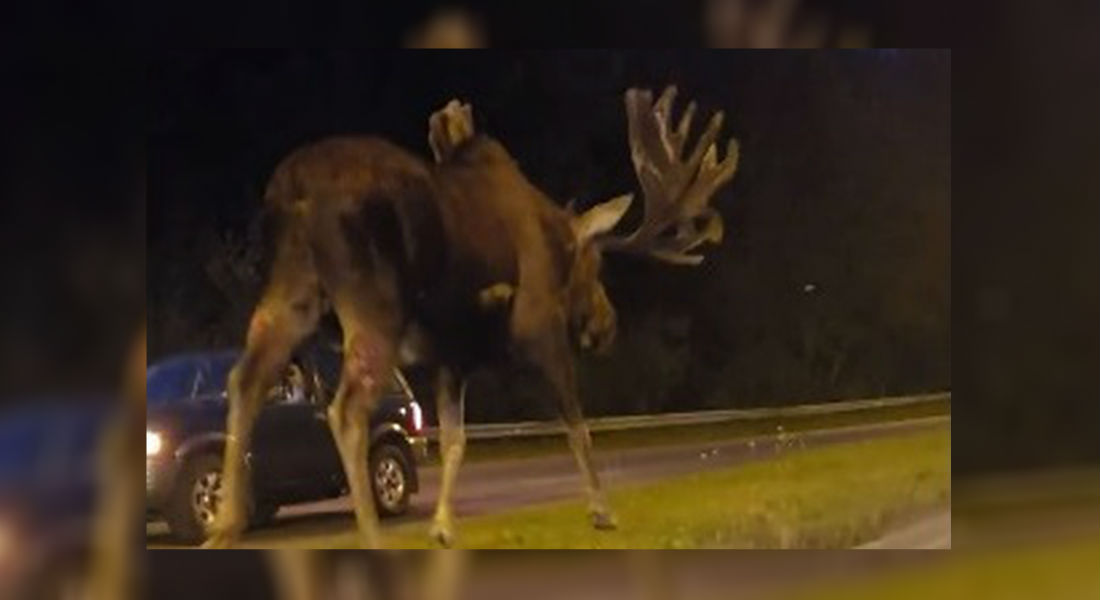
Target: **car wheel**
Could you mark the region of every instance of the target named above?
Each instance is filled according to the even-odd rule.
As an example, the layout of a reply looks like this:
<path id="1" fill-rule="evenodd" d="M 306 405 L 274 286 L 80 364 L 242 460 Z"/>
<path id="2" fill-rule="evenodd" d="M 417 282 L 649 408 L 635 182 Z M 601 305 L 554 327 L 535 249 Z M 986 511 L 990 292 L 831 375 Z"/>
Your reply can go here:
<path id="1" fill-rule="evenodd" d="M 405 513 L 409 505 L 411 475 L 409 463 L 404 453 L 398 447 L 388 444 L 382 444 L 372 449 L 369 462 L 371 484 L 377 511 L 384 516 L 393 516 Z"/>
<path id="2" fill-rule="evenodd" d="M 222 476 L 222 459 L 214 454 L 204 454 L 196 457 L 186 462 L 176 482 L 165 513 L 165 517 L 172 535 L 185 543 L 196 544 L 205 540 L 207 530 L 211 525 L 221 500 Z"/>
<path id="3" fill-rule="evenodd" d="M 197 544 L 204 541 L 222 499 L 222 472 L 223 460 L 220 455 L 204 454 L 189 460 L 181 472 L 164 515 L 173 536 L 186 543 Z M 249 526 L 256 527 L 270 525 L 280 507 L 277 503 L 264 502 L 257 506 L 249 499 L 247 508 Z"/>

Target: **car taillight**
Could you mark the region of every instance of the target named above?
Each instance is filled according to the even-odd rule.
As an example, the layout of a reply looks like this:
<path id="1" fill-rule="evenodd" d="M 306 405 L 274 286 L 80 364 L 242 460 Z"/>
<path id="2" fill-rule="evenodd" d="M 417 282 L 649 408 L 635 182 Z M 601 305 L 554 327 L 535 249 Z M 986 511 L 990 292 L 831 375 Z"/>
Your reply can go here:
<path id="1" fill-rule="evenodd" d="M 423 419 L 422 410 L 418 402 L 412 401 L 410 404 L 410 411 L 412 432 L 418 434 L 422 431 L 423 423 Z"/>

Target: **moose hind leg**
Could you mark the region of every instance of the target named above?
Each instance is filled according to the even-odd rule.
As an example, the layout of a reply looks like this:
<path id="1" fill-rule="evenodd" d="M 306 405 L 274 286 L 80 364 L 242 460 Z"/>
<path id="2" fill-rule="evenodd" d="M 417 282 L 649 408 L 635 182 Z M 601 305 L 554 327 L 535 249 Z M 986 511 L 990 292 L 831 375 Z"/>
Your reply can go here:
<path id="1" fill-rule="evenodd" d="M 302 549 L 276 549 L 266 551 L 265 555 L 277 594 L 277 600 L 322 600 L 328 596 L 323 592 L 322 578 L 325 574 L 321 562 L 327 556 L 321 553 Z"/>
<path id="2" fill-rule="evenodd" d="M 228 377 L 228 402 L 227 433 L 224 452 L 221 499 L 204 548 L 227 548 L 238 539 L 248 520 L 246 501 L 251 488 L 250 479 L 245 469 L 244 458 L 250 446 L 253 426 L 264 403 L 267 392 L 277 381 L 295 347 L 316 328 L 322 309 L 322 301 L 308 246 L 297 234 L 282 238 L 269 283 L 249 325 L 245 349 Z"/>
<path id="3" fill-rule="evenodd" d="M 338 389 L 327 411 L 329 424 L 351 494 L 361 547 L 380 548 L 381 542 L 368 467 L 371 416 L 379 398 L 392 379 L 400 335 L 404 325 L 399 274 L 396 267 L 402 259 L 394 248 L 392 216 L 385 203 L 360 203 L 356 198 L 332 198 L 318 206 L 311 215 L 318 269 L 322 283 L 340 323 L 343 334 L 343 365 Z"/>
<path id="4" fill-rule="evenodd" d="M 363 548 L 379 548 L 381 544 L 368 468 L 370 416 L 384 387 L 392 376 L 393 360 L 393 340 L 372 329 L 342 320 L 346 336 L 344 364 L 340 385 L 328 412 L 330 426 L 345 472 L 354 505 L 360 543 Z"/>

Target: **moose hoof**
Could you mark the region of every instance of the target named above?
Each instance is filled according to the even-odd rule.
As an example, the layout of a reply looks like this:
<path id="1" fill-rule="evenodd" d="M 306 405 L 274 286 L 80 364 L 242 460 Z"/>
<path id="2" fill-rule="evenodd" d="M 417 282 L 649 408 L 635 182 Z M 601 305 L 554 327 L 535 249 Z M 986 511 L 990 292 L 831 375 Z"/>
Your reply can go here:
<path id="1" fill-rule="evenodd" d="M 205 549 L 228 549 L 232 547 L 233 538 L 229 534 L 221 533 L 215 533 L 210 535 L 200 548 Z"/>
<path id="2" fill-rule="evenodd" d="M 380 550 L 385 548 L 377 536 L 359 536 L 359 549 L 366 550 Z"/>
<path id="3" fill-rule="evenodd" d="M 595 510 L 589 513 L 593 527 L 598 530 L 616 530 L 618 526 L 614 515 L 608 510 Z"/>
<path id="4" fill-rule="evenodd" d="M 447 523 L 443 523 L 436 522 L 432 526 L 429 532 L 430 537 L 437 543 L 444 548 L 451 548 L 454 540 L 453 530 L 451 525 Z"/>

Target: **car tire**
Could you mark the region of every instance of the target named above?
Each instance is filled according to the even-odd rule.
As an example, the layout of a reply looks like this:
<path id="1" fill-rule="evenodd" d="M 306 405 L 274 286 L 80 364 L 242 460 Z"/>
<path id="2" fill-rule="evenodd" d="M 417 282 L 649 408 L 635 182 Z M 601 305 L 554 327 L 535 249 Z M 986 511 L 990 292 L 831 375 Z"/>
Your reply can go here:
<path id="1" fill-rule="evenodd" d="M 395 516 L 403 514 L 407 511 L 411 494 L 412 471 L 406 454 L 397 446 L 383 442 L 372 449 L 368 463 L 370 480 L 376 508 L 380 516 Z"/>
<path id="2" fill-rule="evenodd" d="M 197 544 L 206 540 L 206 528 L 209 524 L 202 521 L 195 506 L 200 488 L 211 488 L 211 476 L 216 482 L 214 492 L 219 489 L 222 465 L 222 459 L 214 454 L 204 454 L 189 459 L 181 469 L 164 512 L 164 516 L 173 537 L 187 544 Z"/>
<path id="3" fill-rule="evenodd" d="M 213 478 L 216 482 L 216 488 L 213 492 L 220 490 L 221 473 L 223 460 L 220 454 L 203 454 L 188 460 L 180 472 L 175 484 L 164 515 L 173 537 L 188 544 L 197 544 L 206 540 L 206 529 L 210 522 L 200 519 L 194 503 L 201 482 L 209 485 L 211 481 L 202 482 L 206 478 Z M 262 526 L 270 524 L 279 508 L 277 504 L 265 502 L 261 507 L 255 507 L 248 501 L 249 526 Z"/>

